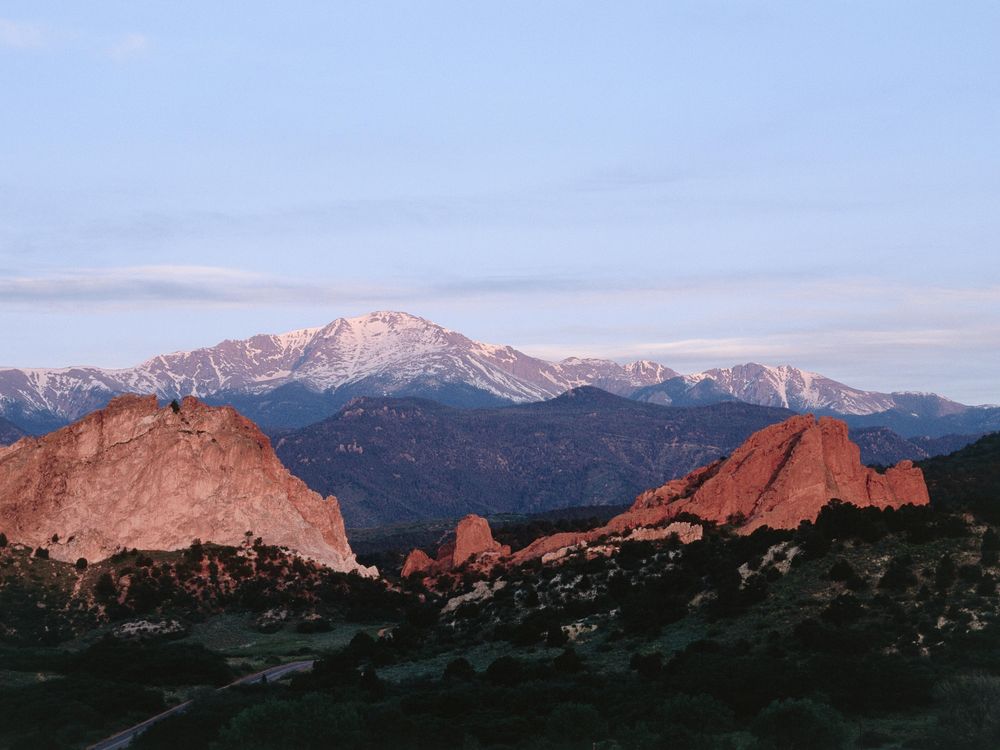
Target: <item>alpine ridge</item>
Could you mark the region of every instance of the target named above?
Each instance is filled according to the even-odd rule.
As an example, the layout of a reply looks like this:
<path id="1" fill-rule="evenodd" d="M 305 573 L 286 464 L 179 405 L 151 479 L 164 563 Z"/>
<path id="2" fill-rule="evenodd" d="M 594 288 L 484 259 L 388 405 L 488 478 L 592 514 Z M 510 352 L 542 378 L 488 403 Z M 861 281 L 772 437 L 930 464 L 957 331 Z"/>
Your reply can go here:
<path id="1" fill-rule="evenodd" d="M 10 540 L 47 549 L 52 559 L 99 561 L 124 548 L 171 550 L 187 547 L 194 539 L 238 546 L 249 533 L 269 544 L 282 545 L 339 571 L 375 575 L 377 571 L 358 565 L 350 548 L 336 497 L 322 498 L 284 468 L 272 450 L 269 440 L 255 425 L 228 407 L 210 407 L 191 397 L 160 409 L 155 396 L 123 395 L 82 420 L 39 439 L 27 438 L 0 450 L 0 528 Z"/>
<path id="2" fill-rule="evenodd" d="M 218 403 L 234 403 L 246 414 L 243 402 L 297 387 L 294 398 L 325 393 L 329 398 L 312 403 L 298 427 L 330 415 L 353 397 L 363 395 L 425 396 L 458 406 L 491 406 L 505 403 L 542 401 L 584 384 L 626 396 L 639 387 L 656 383 L 678 374 L 664 366 L 646 360 L 623 365 L 607 360 L 570 358 L 554 363 L 531 357 L 511 347 L 478 342 L 422 318 L 402 312 L 379 311 L 353 318 L 340 318 L 323 327 L 304 329 L 278 335 L 258 335 L 242 341 L 227 340 L 213 347 L 158 356 L 130 369 L 113 370 L 89 367 L 54 369 L 0 369 L 0 414 L 29 431 L 44 432 L 105 405 L 112 396 L 126 392 L 154 393 L 165 400 L 191 395 Z"/>
<path id="3" fill-rule="evenodd" d="M 638 389 L 632 396 L 638 400 L 682 406 L 726 400 L 738 400 L 759 405 L 781 407 L 800 412 L 825 412 L 846 415 L 861 415 L 874 414 L 897 408 L 921 412 L 926 417 L 960 413 L 968 407 L 937 395 L 905 392 L 883 393 L 854 388 L 820 374 L 796 368 L 789 365 L 771 366 L 751 362 L 726 368 L 715 368 L 699 373 L 679 376 L 654 385 Z"/>
<path id="4" fill-rule="evenodd" d="M 53 369 L 0 369 L 0 415 L 31 434 L 43 434 L 104 405 L 116 395 L 129 392 L 153 393 L 166 400 L 192 395 L 216 405 L 230 405 L 267 428 L 299 428 L 334 414 L 356 396 L 423 397 L 456 407 L 489 407 L 546 400 L 588 384 L 615 394 L 662 405 L 693 406 L 736 400 L 757 405 L 852 417 L 851 427 L 888 426 L 906 436 L 985 433 L 1000 428 L 1000 408 L 966 406 L 934 394 L 865 391 L 790 365 L 773 366 L 749 363 L 684 375 L 648 359 L 625 364 L 603 359 L 571 357 L 551 363 L 507 346 L 479 342 L 423 318 L 403 312 L 379 311 L 356 317 L 337 319 L 325 326 L 227 341 L 212 347 L 157 356 L 135 367 L 116 370 L 88 367 Z"/>

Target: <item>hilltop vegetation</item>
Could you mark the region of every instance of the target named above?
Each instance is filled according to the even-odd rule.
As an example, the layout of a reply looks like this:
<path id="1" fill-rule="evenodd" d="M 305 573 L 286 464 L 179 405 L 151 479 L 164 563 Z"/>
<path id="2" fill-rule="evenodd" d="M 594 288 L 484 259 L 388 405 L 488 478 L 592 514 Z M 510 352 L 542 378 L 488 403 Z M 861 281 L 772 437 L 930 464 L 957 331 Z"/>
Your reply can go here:
<path id="1" fill-rule="evenodd" d="M 950 747 L 986 748 L 1000 736 L 987 711 L 956 714 L 951 708 L 957 699 L 979 706 L 1000 688 L 1000 627 L 998 594 L 1000 537 L 991 526 L 955 513 L 915 507 L 883 511 L 833 504 L 812 524 L 781 532 L 764 529 L 744 538 L 717 527 L 701 541 L 682 546 L 673 541 L 629 543 L 614 557 L 571 555 L 561 566 L 531 566 L 480 578 L 469 568 L 431 588 L 410 580 L 410 591 L 425 601 L 383 639 L 360 635 L 287 685 L 200 703 L 192 713 L 152 730 L 136 747 L 283 747 L 294 736 L 297 747 L 406 748 L 483 747 L 502 748 L 738 748 L 813 747 L 939 747 L 946 736 Z"/>
<path id="2" fill-rule="evenodd" d="M 354 574 L 343 574 L 291 554 L 287 549 L 265 544 L 249 537 L 241 548 L 194 542 L 189 548 L 175 552 L 124 551 L 91 566 L 84 560 L 75 565 L 54 561 L 18 544 L 0 548 L 0 642 L 28 645 L 54 645 L 99 626 L 138 617 L 172 618 L 201 618 L 222 612 L 239 611 L 262 613 L 272 609 L 346 619 L 393 616 L 401 607 L 399 596 L 386 591 L 380 583 Z"/>
<path id="3" fill-rule="evenodd" d="M 995 522 L 1000 520 L 1000 432 L 989 435 L 949 455 L 931 458 L 920 462 L 931 496 L 937 504 L 948 507 L 966 507 L 988 517 Z"/>
<path id="4" fill-rule="evenodd" d="M 297 649 L 267 653 L 319 655 L 315 669 L 278 684 L 216 692 L 190 689 L 222 683 L 242 668 L 236 651 L 206 648 L 187 631 L 134 642 L 94 639 L 72 642 L 64 648 L 0 649 L 0 668 L 10 677 L 0 699 L 17 709 L 0 722 L 0 747 L 72 747 L 154 712 L 182 695 L 196 698 L 190 711 L 156 726 L 134 744 L 138 750 L 154 748 L 487 748 L 592 749 L 720 748 L 750 750 L 781 748 L 996 748 L 1000 740 L 994 707 L 1000 696 L 1000 530 L 976 482 L 992 477 L 992 440 L 985 440 L 929 469 L 932 488 L 959 487 L 931 506 L 883 510 L 831 503 L 814 522 L 784 532 L 765 528 L 743 537 L 727 526 L 709 526 L 704 539 L 683 546 L 675 539 L 624 543 L 609 556 L 579 550 L 557 563 L 483 573 L 472 564 L 432 582 L 413 577 L 394 592 L 353 576 L 331 575 L 251 540 L 238 550 L 199 545 L 170 557 L 132 552 L 82 571 L 7 548 L 4 571 L 20 565 L 21 593 L 37 592 L 19 606 L 45 612 L 36 603 L 87 602 L 89 615 L 102 624 L 146 611 L 181 616 L 191 632 L 243 608 L 261 638 L 286 643 L 290 631 L 309 630 L 314 614 L 345 629 L 340 641 L 305 632 Z M 532 521 L 507 528 L 508 541 L 517 544 L 532 534 Z M 271 635 L 265 612 L 279 608 L 290 612 Z M 115 593 L 98 593 L 98 581 L 111 578 Z M 40 710 L 49 710 L 59 724 L 39 722 Z M 553 521 L 552 528 L 571 527 L 579 520 Z M 49 677 L 40 683 L 28 677 L 40 671 Z M 370 627 L 380 616 L 388 626 Z"/>

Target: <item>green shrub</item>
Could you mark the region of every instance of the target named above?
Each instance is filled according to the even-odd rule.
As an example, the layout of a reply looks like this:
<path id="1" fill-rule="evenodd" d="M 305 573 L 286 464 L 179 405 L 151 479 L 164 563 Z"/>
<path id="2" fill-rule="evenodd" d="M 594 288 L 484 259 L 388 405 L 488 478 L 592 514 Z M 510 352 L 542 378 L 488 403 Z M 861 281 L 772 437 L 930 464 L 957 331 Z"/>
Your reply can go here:
<path id="1" fill-rule="evenodd" d="M 466 681 L 474 679 L 476 675 L 475 670 L 469 661 L 463 657 L 459 657 L 449 662 L 444 671 L 443 675 L 443 679 L 448 680 L 457 680 Z"/>
<path id="2" fill-rule="evenodd" d="M 304 634 L 308 634 L 324 632 L 328 632 L 332 629 L 332 625 L 328 619 L 321 617 L 316 617 L 302 620 L 297 623 L 295 627 L 296 631 Z"/>
<path id="3" fill-rule="evenodd" d="M 224 657 L 206 649 L 201 644 L 184 644 L 140 643 L 124 642 L 108 637 L 96 643 L 72 657 L 66 669 L 68 673 L 84 674 L 124 682 L 158 685 L 222 685 L 232 680 L 233 674 Z"/>
<path id="4" fill-rule="evenodd" d="M 360 746 L 363 725 L 356 709 L 349 705 L 339 705 L 327 697 L 312 693 L 295 700 L 272 700 L 244 709 L 223 728 L 214 747 L 218 750 L 327 750 L 331 748 L 349 750 Z"/>
<path id="5" fill-rule="evenodd" d="M 94 730 L 109 730 L 109 721 L 120 724 L 125 717 L 151 715 L 164 709 L 163 697 L 160 692 L 132 685 L 124 685 L 84 676 L 48 680 L 20 687 L 0 689 L 0 745 L 6 746 L 8 738 L 22 736 L 27 741 L 54 741 L 57 747 L 83 746 L 85 737 L 93 737 Z"/>
<path id="6" fill-rule="evenodd" d="M 878 588 L 893 591 L 901 591 L 918 583 L 917 579 L 910 568 L 911 564 L 910 560 L 904 557 L 892 559 L 888 565 L 885 572 L 879 582 Z"/>
<path id="7" fill-rule="evenodd" d="M 607 723 L 598 711 L 592 705 L 575 703 L 561 703 L 554 708 L 546 722 L 546 735 L 556 746 L 585 748 L 606 737 L 608 730 Z"/>
<path id="8" fill-rule="evenodd" d="M 732 730 L 735 725 L 735 718 L 732 709 L 709 695 L 701 694 L 696 695 L 678 694 L 667 699 L 661 709 L 661 717 L 664 725 L 671 727 L 680 727 L 699 734 L 715 734 Z"/>
<path id="9" fill-rule="evenodd" d="M 751 729 L 755 736 L 776 750 L 801 750 L 806 747 L 812 750 L 840 750 L 848 747 L 852 736 L 852 731 L 841 715 L 830 706 L 807 699 L 790 699 L 776 701 L 767 706 L 752 722 Z"/>
<path id="10" fill-rule="evenodd" d="M 985 750 L 1000 747 L 1000 678 L 984 675 L 971 675 L 948 680 L 936 687 L 934 693 L 937 705 L 937 732 L 944 745 L 959 750 Z"/>
<path id="11" fill-rule="evenodd" d="M 583 661 L 572 647 L 566 647 L 561 654 L 553 659 L 552 666 L 557 672 L 565 674 L 575 674 L 583 670 Z"/>
<path id="12" fill-rule="evenodd" d="M 510 656 L 501 656 L 495 660 L 487 667 L 486 674 L 487 678 L 494 684 L 508 686 L 514 685 L 521 681 L 524 677 L 524 666 L 520 660 Z"/>

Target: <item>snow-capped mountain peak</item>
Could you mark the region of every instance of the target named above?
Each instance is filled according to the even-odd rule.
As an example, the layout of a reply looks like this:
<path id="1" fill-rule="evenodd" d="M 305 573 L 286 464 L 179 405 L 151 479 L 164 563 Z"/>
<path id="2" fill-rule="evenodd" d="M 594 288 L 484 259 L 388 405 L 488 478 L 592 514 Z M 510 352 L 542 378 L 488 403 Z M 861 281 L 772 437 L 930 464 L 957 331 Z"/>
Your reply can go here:
<path id="1" fill-rule="evenodd" d="M 323 417 L 351 397 L 362 395 L 422 395 L 463 406 L 546 400 L 579 386 L 594 386 L 615 394 L 663 404 L 688 405 L 734 400 L 795 410 L 860 416 L 898 408 L 914 416 L 941 417 L 970 408 L 933 394 L 869 392 L 851 387 L 820 374 L 784 364 L 775 366 L 752 362 L 685 375 L 646 359 L 622 365 L 606 359 L 570 357 L 554 363 L 528 355 L 510 346 L 480 342 L 418 316 L 399 311 L 377 311 L 362 316 L 336 319 L 327 325 L 222 342 L 214 346 L 156 356 L 135 367 L 115 370 L 92 367 L 0 369 L 0 416 L 36 431 L 53 428 L 103 405 L 114 395 L 124 392 L 155 393 L 166 399 L 190 395 L 249 406 L 285 385 L 299 388 L 291 403 L 277 399 L 268 414 L 297 409 L 296 424 Z"/>
<path id="2" fill-rule="evenodd" d="M 300 329 L 280 334 L 259 334 L 243 340 L 226 340 L 214 346 L 156 356 L 135 367 L 118 370 L 95 368 L 0 370 L 0 415 L 36 412 L 46 414 L 54 422 L 70 420 L 104 404 L 113 395 L 127 391 L 155 393 L 164 398 L 178 398 L 188 394 L 206 398 L 223 394 L 262 394 L 295 382 L 318 394 L 348 387 L 358 394 L 369 393 L 380 395 L 456 386 L 487 394 L 499 401 L 527 402 L 548 399 L 577 386 L 591 384 L 625 396 L 638 386 L 654 384 L 673 371 L 653 362 L 624 366 L 608 360 L 578 358 L 555 364 L 529 356 L 509 346 L 481 343 L 416 315 L 395 311 L 377 311 L 361 316 L 337 319 L 324 326 Z"/>

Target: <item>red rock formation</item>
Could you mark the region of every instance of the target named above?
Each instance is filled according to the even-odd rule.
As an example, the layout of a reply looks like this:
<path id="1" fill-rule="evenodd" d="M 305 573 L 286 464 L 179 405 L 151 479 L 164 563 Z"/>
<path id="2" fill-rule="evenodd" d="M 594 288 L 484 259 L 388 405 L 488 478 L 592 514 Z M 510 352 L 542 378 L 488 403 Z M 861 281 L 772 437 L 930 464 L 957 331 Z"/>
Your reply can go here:
<path id="1" fill-rule="evenodd" d="M 24 439 L 0 452 L 0 528 L 10 539 L 34 546 L 48 546 L 53 559 L 72 561 L 80 557 L 99 561 L 122 547 L 171 550 L 186 547 L 195 538 L 223 544 L 239 544 L 248 530 L 272 544 L 285 546 L 338 570 L 375 575 L 376 570 L 359 566 L 349 546 L 336 497 L 322 498 L 284 468 L 274 453 L 267 437 L 252 423 L 228 407 L 211 407 L 186 397 L 178 410 L 158 407 L 156 398 L 131 395 L 115 398 L 107 407 L 40 439 Z"/>
<path id="2" fill-rule="evenodd" d="M 405 578 L 420 572 L 426 573 L 431 572 L 436 562 L 422 550 L 418 549 L 414 549 L 408 554 L 401 571 L 401 576 Z"/>
<path id="3" fill-rule="evenodd" d="M 637 515 L 627 512 L 614 518 L 604 526 L 586 532 L 563 532 L 539 538 L 527 546 L 510 556 L 509 561 L 512 565 L 519 565 L 538 558 L 545 562 L 561 558 L 570 550 L 579 549 L 597 544 L 605 537 L 616 537 L 621 541 L 632 539 L 663 539 L 676 533 L 682 543 L 689 543 L 703 537 L 703 529 L 701 525 L 684 522 L 673 522 L 654 529 L 645 522 L 647 520 L 644 514 Z M 651 523 L 663 521 L 662 514 L 658 514 Z"/>
<path id="4" fill-rule="evenodd" d="M 753 433 L 728 459 L 717 461 L 657 488 L 640 494 L 629 510 L 599 528 L 581 532 L 564 532 L 540 538 L 513 554 L 493 549 L 492 554 L 506 564 L 517 565 L 536 559 L 546 561 L 558 559 L 571 550 L 597 545 L 608 536 L 619 540 L 664 538 L 675 533 L 684 544 L 702 538 L 704 528 L 697 524 L 670 520 L 684 512 L 711 522 L 741 522 L 740 532 L 748 533 L 763 525 L 779 528 L 795 528 L 802 520 L 815 520 L 823 506 L 835 498 L 860 506 L 897 507 L 906 504 L 924 505 L 930 501 L 921 470 L 907 460 L 881 474 L 860 464 L 860 449 L 848 439 L 848 426 L 840 420 L 803 415 Z M 423 554 L 411 553 L 404 571 L 447 572 L 458 555 L 460 536 L 455 546 L 442 547 L 435 562 Z M 468 523 L 468 539 L 476 539 L 476 551 L 486 550 L 492 540 L 487 524 L 485 538 L 476 524 Z"/>
<path id="5" fill-rule="evenodd" d="M 486 519 L 470 513 L 461 520 L 456 528 L 456 536 L 451 566 L 456 567 L 461 565 L 474 555 L 478 555 L 487 552 L 504 553 L 503 547 L 493 539 L 490 527 Z M 505 551 L 509 554 L 509 548 Z"/>
<path id="6" fill-rule="evenodd" d="M 824 417 L 817 422 L 812 415 L 802 415 L 766 428 L 754 434 L 728 458 L 693 472 L 686 477 L 640 495 L 626 515 L 642 512 L 668 519 L 686 511 L 704 519 L 722 523 L 732 519 L 743 519 L 742 531 L 749 532 L 763 525 L 779 528 L 793 528 L 803 520 L 814 520 L 823 506 L 835 498 L 860 506 L 897 507 L 908 503 L 922 505 L 930 501 L 920 468 L 905 460 L 882 475 L 860 464 L 860 449 L 849 440 L 847 424 L 840 420 Z"/>
<path id="7" fill-rule="evenodd" d="M 803 415 L 756 432 L 728 458 L 693 471 L 685 477 L 640 494 L 630 509 L 592 531 L 560 533 L 538 539 L 511 557 L 512 564 L 557 558 L 567 549 L 596 544 L 604 536 L 647 538 L 675 533 L 686 543 L 702 537 L 701 526 L 676 521 L 663 526 L 681 513 L 689 513 L 703 519 L 720 523 L 740 519 L 743 534 L 765 525 L 777 528 L 795 528 L 803 520 L 815 520 L 823 506 L 835 498 L 860 506 L 897 507 L 908 503 L 922 505 L 930 502 L 921 470 L 907 460 L 881 474 L 860 464 L 860 449 L 848 439 L 848 426 L 841 420 Z"/>
<path id="8" fill-rule="evenodd" d="M 448 572 L 464 564 L 474 557 L 493 560 L 510 554 L 510 547 L 494 541 L 488 521 L 480 516 L 469 514 L 460 520 L 457 526 L 455 539 L 439 547 L 436 558 L 432 559 L 420 549 L 414 549 L 407 557 L 401 572 L 403 578 L 418 572 L 437 574 Z"/>

